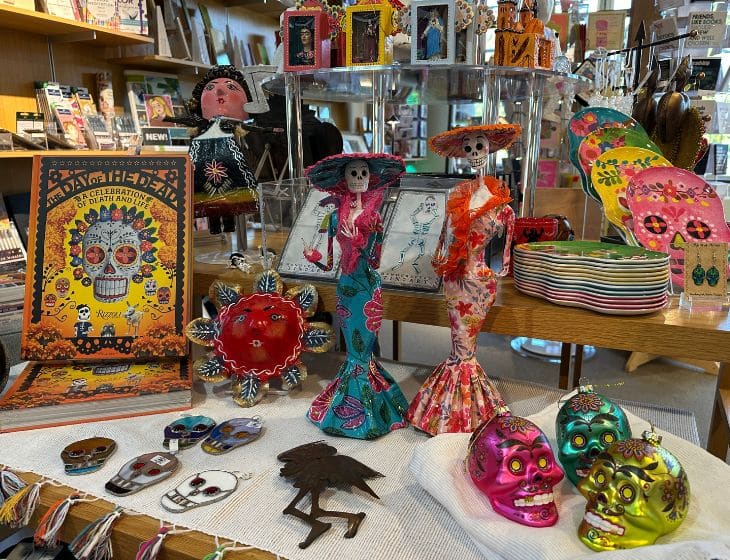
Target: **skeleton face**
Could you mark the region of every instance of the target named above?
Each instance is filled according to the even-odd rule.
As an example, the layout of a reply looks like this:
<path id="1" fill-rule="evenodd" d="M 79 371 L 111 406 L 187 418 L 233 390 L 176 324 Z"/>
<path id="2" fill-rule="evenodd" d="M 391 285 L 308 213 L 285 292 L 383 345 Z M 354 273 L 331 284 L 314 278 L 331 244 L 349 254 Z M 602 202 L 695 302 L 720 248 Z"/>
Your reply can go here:
<path id="1" fill-rule="evenodd" d="M 424 201 L 424 207 L 426 212 L 431 213 L 436 213 L 437 211 L 437 204 L 435 198 L 431 196 L 428 196 Z"/>
<path id="2" fill-rule="evenodd" d="M 213 419 L 202 415 L 184 417 L 177 420 L 165 427 L 163 445 L 165 448 L 169 448 L 171 440 L 177 440 L 179 449 L 184 449 L 193 446 L 210 432 L 214 427 L 216 423 Z"/>
<path id="3" fill-rule="evenodd" d="M 584 516 L 577 532 L 583 543 L 597 551 L 638 547 L 653 544 L 657 538 L 676 529 L 686 517 L 689 508 L 690 492 L 687 476 L 678 460 L 659 444 L 659 438 L 651 432 L 645 432 L 641 439 L 629 439 L 614 444 L 597 457 L 587 476 L 579 482 L 578 489 L 588 500 Z"/>
<path id="4" fill-rule="evenodd" d="M 145 295 L 149 297 L 154 296 L 157 290 L 158 284 L 156 280 L 150 278 L 145 281 L 144 286 Z"/>
<path id="5" fill-rule="evenodd" d="M 66 278 L 60 278 L 55 282 L 55 286 L 58 297 L 65 298 L 68 293 L 70 286 L 70 281 Z"/>
<path id="6" fill-rule="evenodd" d="M 361 193 L 367 191 L 369 183 L 370 173 L 368 165 L 365 160 L 356 160 L 345 164 L 344 172 L 348 190 L 353 193 Z"/>
<path id="7" fill-rule="evenodd" d="M 489 153 L 489 142 L 486 136 L 481 132 L 472 132 L 465 135 L 462 140 L 462 148 L 472 168 L 479 170 L 485 167 L 487 161 L 487 157 Z"/>
<path id="8" fill-rule="evenodd" d="M 131 460 L 122 467 L 119 472 L 106 483 L 105 488 L 109 493 L 120 496 L 128 495 L 159 482 L 171 476 L 180 464 L 174 455 L 163 452 L 156 452 L 138 456 Z"/>
<path id="9" fill-rule="evenodd" d="M 130 224 L 119 221 L 106 222 L 98 221 L 89 226 L 83 237 L 82 244 L 83 269 L 93 282 L 95 299 L 104 303 L 120 301 L 128 295 L 130 279 L 140 270 L 140 241 L 137 233 Z"/>
<path id="10" fill-rule="evenodd" d="M 157 291 L 158 304 L 168 304 L 171 296 L 171 292 L 169 288 L 165 287 L 160 287 Z"/>
<path id="11" fill-rule="evenodd" d="M 65 447 L 61 453 L 61 458 L 64 463 L 64 467 L 66 475 L 78 475 L 87 474 L 99 470 L 104 464 L 107 458 L 111 456 L 116 449 L 116 444 L 112 439 L 100 437 L 95 437 L 75 442 Z"/>
<path id="12" fill-rule="evenodd" d="M 557 464 L 546 436 L 536 425 L 524 418 L 513 416 L 509 413 L 502 413 L 473 434 L 468 457 L 468 468 L 472 479 L 480 491 L 486 494 L 495 512 L 508 519 L 527 526 L 545 527 L 554 525 L 559 518 L 553 495 L 553 488 L 563 477 L 563 472 Z"/>
<path id="13" fill-rule="evenodd" d="M 78 307 L 77 312 L 78 321 L 89 321 L 91 312 L 89 307 L 85 305 L 83 305 Z"/>
<path id="14" fill-rule="evenodd" d="M 202 450 L 208 453 L 216 455 L 225 453 L 235 448 L 248 443 L 259 437 L 262 427 L 260 419 L 256 418 L 235 418 L 222 423 L 215 427 L 208 437 L 201 444 Z"/>
<path id="15" fill-rule="evenodd" d="M 215 470 L 201 472 L 188 477 L 177 486 L 166 493 L 161 499 L 161 504 L 166 510 L 176 513 L 184 512 L 190 509 L 214 503 L 224 499 L 231 495 L 237 489 L 238 479 L 234 474 L 225 471 Z"/>

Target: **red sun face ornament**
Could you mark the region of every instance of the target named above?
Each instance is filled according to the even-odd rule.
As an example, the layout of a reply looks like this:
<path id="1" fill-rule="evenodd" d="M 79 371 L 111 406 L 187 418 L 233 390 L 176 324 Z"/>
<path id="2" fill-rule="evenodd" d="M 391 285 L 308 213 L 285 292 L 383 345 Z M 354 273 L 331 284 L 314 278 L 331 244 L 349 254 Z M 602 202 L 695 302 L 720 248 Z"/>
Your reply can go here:
<path id="1" fill-rule="evenodd" d="M 271 378 L 281 378 L 284 388 L 290 389 L 298 385 L 306 375 L 306 369 L 299 359 L 302 351 L 325 352 L 331 348 L 334 340 L 333 331 L 328 324 L 307 321 L 315 312 L 318 301 L 317 289 L 308 284 L 297 286 L 283 294 L 283 284 L 277 272 L 268 270 L 259 275 L 254 284 L 255 293 L 243 296 L 239 287 L 217 281 L 211 286 L 210 297 L 220 308 L 216 319 L 197 318 L 186 327 L 186 335 L 194 342 L 211 348 L 211 355 L 195 364 L 196 373 L 205 381 L 217 381 L 227 378 L 233 379 L 233 399 L 240 406 L 253 406 L 264 396 Z"/>

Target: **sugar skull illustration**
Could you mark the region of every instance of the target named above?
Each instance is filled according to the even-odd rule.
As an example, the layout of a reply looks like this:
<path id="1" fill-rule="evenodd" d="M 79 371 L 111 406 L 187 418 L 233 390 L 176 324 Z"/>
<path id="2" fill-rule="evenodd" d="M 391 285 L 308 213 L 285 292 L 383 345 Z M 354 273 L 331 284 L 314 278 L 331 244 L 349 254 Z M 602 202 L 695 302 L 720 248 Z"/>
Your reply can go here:
<path id="1" fill-rule="evenodd" d="M 688 243 L 715 242 L 730 242 L 730 229 L 727 224 L 722 201 L 711 185 L 693 173 L 677 168 L 650 168 L 639 173 L 630 181 L 626 192 L 628 205 L 634 217 L 634 232 L 637 239 L 647 249 L 669 253 L 670 258 L 671 278 L 675 286 L 683 287 L 684 283 L 684 246 Z"/>
<path id="2" fill-rule="evenodd" d="M 295 286 L 282 296 L 283 284 L 277 272 L 266 270 L 255 281 L 255 293 L 244 297 L 239 287 L 216 281 L 211 287 L 210 296 L 221 308 L 216 319 L 198 318 L 186 327 L 186 335 L 194 342 L 212 348 L 211 357 L 196 364 L 195 369 L 201 378 L 208 381 L 216 381 L 226 378 L 233 378 L 234 401 L 241 406 L 253 406 L 267 390 L 269 379 L 281 377 L 286 389 L 294 388 L 306 375 L 306 369 L 299 359 L 302 351 L 326 352 L 333 345 L 333 330 L 325 323 L 310 323 L 305 320 L 314 314 L 318 301 L 316 289 L 310 285 Z"/>
<path id="3" fill-rule="evenodd" d="M 156 228 L 150 226 L 152 222 L 151 218 L 145 218 L 144 213 L 135 208 L 119 207 L 113 203 L 109 207 L 102 205 L 98 212 L 94 208 L 84 215 L 84 220 L 76 220 L 76 227 L 70 230 L 71 238 L 71 265 L 77 267 L 73 274 L 75 279 L 88 280 L 84 285 L 93 285 L 93 295 L 96 300 L 105 303 L 119 302 L 129 296 L 130 282 L 140 283 L 145 277 L 149 278 L 154 268 L 151 263 L 156 261 L 154 243 L 157 239 L 154 235 Z"/>
<path id="4" fill-rule="evenodd" d="M 152 278 L 148 278 L 144 283 L 144 291 L 146 296 L 151 297 L 156 295 L 158 287 L 158 284 L 156 280 Z"/>
<path id="5" fill-rule="evenodd" d="M 528 526 L 545 527 L 554 525 L 558 519 L 558 512 L 554 500 L 553 488 L 563 479 L 563 472 L 556 462 L 546 436 L 535 424 L 524 418 L 513 415 L 504 408 L 491 420 L 480 425 L 471 437 L 467 462 L 470 475 L 479 490 L 487 496 L 495 512 L 512 521 Z"/>
<path id="6" fill-rule="evenodd" d="M 631 431 L 628 420 L 622 409 L 607 398 L 594 392 L 592 386 L 581 386 L 578 393 L 565 402 L 559 411 L 556 420 L 556 430 L 558 446 L 558 456 L 568 478 L 574 484 L 578 484 L 579 480 L 587 475 L 596 456 L 618 441 L 631 438 Z"/>
<path id="7" fill-rule="evenodd" d="M 652 432 L 643 432 L 641 439 L 628 439 L 614 444 L 605 451 L 599 454 L 587 476 L 579 482 L 578 489 L 588 500 L 584 517 L 578 529 L 578 534 L 582 542 L 595 551 L 630 548 L 654 544 L 657 538 L 674 530 L 682 523 L 688 511 L 690 498 L 690 489 L 686 473 L 676 458 L 660 445 L 662 439 Z"/>
<path id="8" fill-rule="evenodd" d="M 70 287 L 70 282 L 67 278 L 61 277 L 56 280 L 55 285 L 56 292 L 59 298 L 65 298 L 68 294 Z"/>

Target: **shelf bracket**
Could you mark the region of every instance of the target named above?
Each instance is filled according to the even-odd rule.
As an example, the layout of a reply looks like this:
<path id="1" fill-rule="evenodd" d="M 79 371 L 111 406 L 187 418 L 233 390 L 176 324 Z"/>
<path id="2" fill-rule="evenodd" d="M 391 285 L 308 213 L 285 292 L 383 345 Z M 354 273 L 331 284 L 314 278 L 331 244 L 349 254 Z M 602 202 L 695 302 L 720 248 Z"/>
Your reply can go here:
<path id="1" fill-rule="evenodd" d="M 87 41 L 92 40 L 92 41 L 97 39 L 96 31 L 81 31 L 72 33 L 56 35 L 49 37 L 49 41 L 53 43 L 69 43 Z"/>

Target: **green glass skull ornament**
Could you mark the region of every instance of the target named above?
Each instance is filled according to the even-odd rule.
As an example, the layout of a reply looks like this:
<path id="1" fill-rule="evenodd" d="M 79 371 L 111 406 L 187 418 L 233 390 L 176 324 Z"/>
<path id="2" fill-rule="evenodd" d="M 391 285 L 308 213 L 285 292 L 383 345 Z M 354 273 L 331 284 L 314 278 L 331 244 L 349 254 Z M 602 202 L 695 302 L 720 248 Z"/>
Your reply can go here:
<path id="1" fill-rule="evenodd" d="M 578 393 L 565 402 L 559 411 L 556 420 L 556 431 L 558 446 L 558 457 L 569 480 L 575 485 L 588 473 L 596 456 L 614 443 L 631 437 L 631 429 L 627 418 L 623 410 L 607 398 L 594 392 L 592 386 L 580 386 Z"/>
<path id="2" fill-rule="evenodd" d="M 584 516 L 578 529 L 578 535 L 582 542 L 592 549 L 598 551 L 631 548 L 654 544 L 657 538 L 674 530 L 682 523 L 689 509 L 690 489 L 686 473 L 677 459 L 660 445 L 661 439 L 654 432 L 643 432 L 641 439 L 629 439 L 615 443 L 597 456 L 587 476 L 578 483 L 577 488 L 588 500 Z"/>

